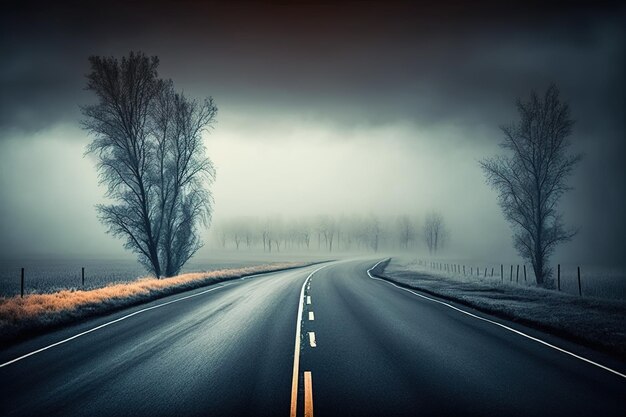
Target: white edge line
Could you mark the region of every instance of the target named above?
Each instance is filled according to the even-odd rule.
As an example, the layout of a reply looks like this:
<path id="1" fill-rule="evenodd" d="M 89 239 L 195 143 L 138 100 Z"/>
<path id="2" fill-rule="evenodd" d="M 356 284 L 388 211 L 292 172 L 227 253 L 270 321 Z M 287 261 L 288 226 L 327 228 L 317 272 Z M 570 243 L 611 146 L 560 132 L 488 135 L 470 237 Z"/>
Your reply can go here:
<path id="1" fill-rule="evenodd" d="M 310 273 L 303 283 L 300 294 L 297 317 L 294 353 L 294 357 L 292 381 L 291 409 L 290 416 L 292 417 L 296 417 L 297 411 L 297 396 L 298 392 L 297 388 L 298 384 L 299 370 L 300 345 L 301 333 L 301 327 L 303 311 L 305 299 L 305 289 L 307 284 L 315 273 L 329 265 L 328 263 Z"/>
<path id="2" fill-rule="evenodd" d="M 54 343 L 21 356 L 1 364 L 0 363 L 0 368 L 7 366 L 24 359 L 75 339 L 90 333 L 126 319 L 144 312 L 165 306 L 174 303 L 198 296 L 222 288 L 232 285 L 236 282 L 233 281 L 193 294 L 186 296 L 160 304 L 142 309 L 126 315 L 117 319 L 105 323 L 62 340 Z M 279 271 L 272 271 L 270 272 L 262 273 L 241 277 L 240 280 L 256 277 L 274 272 L 281 272 Z"/>
<path id="3" fill-rule="evenodd" d="M 625 379 L 626 379 L 626 375 L 606 366 L 571 352 L 525 333 L 489 319 L 481 317 L 461 309 L 450 304 L 418 293 L 409 289 L 399 286 L 392 282 L 372 276 L 371 271 L 377 267 L 381 263 L 387 259 L 384 259 L 375 264 L 373 267 L 367 270 L 368 276 L 373 279 L 385 282 L 398 288 L 430 301 L 440 304 L 469 316 L 492 324 L 519 335 L 568 355 L 585 362 L 605 370 Z"/>

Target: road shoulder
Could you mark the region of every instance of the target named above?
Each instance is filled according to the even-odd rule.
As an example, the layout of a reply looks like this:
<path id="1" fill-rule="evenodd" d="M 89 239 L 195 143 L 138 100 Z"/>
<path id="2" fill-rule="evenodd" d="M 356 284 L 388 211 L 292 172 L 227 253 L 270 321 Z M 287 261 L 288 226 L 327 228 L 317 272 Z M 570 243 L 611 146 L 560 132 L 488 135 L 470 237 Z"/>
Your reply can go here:
<path id="1" fill-rule="evenodd" d="M 410 270 L 391 260 L 380 263 L 372 272 L 375 276 L 397 284 L 402 287 L 411 289 L 468 307 L 495 317 L 526 326 L 573 342 L 609 355 L 623 364 L 626 360 L 626 303 L 621 301 L 581 298 L 552 291 L 534 288 L 519 288 L 507 285 L 460 282 L 418 271 Z"/>

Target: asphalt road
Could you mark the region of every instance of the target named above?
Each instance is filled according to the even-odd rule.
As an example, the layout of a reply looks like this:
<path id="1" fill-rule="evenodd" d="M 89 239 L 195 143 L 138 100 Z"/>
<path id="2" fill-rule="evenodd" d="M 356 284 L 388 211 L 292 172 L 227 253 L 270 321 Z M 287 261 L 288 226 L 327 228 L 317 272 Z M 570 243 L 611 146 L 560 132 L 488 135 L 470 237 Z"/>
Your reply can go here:
<path id="1" fill-rule="evenodd" d="M 334 262 L 310 276 L 319 266 L 264 275 L 180 294 L 73 326 L 0 351 L 0 364 L 138 311 L 144 311 L 0 368 L 0 416 L 231 416 L 246 415 L 288 416 L 295 387 L 297 415 L 304 415 L 306 402 L 318 416 L 524 415 L 611 416 L 626 415 L 626 379 L 527 338 L 420 297 L 368 276 L 372 261 Z M 603 359 L 599 355 L 575 347 L 577 353 Z M 302 330 L 295 359 L 296 329 Z M 533 332 L 555 344 L 562 341 Z M 311 384 L 304 384 L 305 372 L 310 376 Z M 303 320 L 298 324 L 299 307 Z M 297 368 L 294 387 L 294 364 Z"/>

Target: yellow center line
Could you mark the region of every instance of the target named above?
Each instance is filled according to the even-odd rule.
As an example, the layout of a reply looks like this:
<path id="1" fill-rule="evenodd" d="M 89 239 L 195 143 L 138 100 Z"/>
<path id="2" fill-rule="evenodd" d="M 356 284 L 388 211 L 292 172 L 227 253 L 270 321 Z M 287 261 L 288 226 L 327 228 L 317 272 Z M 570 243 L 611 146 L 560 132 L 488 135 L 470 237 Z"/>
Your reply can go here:
<path id="1" fill-rule="evenodd" d="M 300 344 L 301 332 L 301 328 L 303 309 L 304 292 L 307 284 L 315 273 L 329 265 L 326 264 L 311 273 L 304 282 L 300 293 L 297 317 L 294 353 L 294 358 L 292 380 L 291 405 L 290 410 L 290 417 L 297 417 L 297 412 L 298 384 L 299 372 Z"/>
<path id="2" fill-rule="evenodd" d="M 310 371 L 305 371 L 304 376 L 305 402 L 304 417 L 313 417 L 313 405 L 312 382 L 312 376 Z"/>

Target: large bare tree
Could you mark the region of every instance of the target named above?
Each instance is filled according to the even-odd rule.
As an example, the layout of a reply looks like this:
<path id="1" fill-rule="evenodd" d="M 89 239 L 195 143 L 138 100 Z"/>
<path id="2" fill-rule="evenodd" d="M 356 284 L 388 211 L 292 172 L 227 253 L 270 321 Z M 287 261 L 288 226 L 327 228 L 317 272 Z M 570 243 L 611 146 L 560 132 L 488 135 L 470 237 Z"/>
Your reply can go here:
<path id="1" fill-rule="evenodd" d="M 107 195 L 114 203 L 97 206 L 100 219 L 112 234 L 125 239 L 125 247 L 137 254 L 140 262 L 157 277 L 176 275 L 185 263 L 202 245 L 198 235 L 199 226 L 208 224 L 211 213 L 211 195 L 207 188 L 214 179 L 214 168 L 206 154 L 201 135 L 214 121 L 217 109 L 211 98 L 196 102 L 175 91 L 171 80 L 162 80 L 157 76 L 158 58 L 132 52 L 121 60 L 111 57 L 90 56 L 91 71 L 87 76 L 87 90 L 94 92 L 98 99 L 97 104 L 83 107 L 83 127 L 95 137 L 86 151 L 97 156 L 100 182 L 107 186 Z"/>
<path id="2" fill-rule="evenodd" d="M 533 92 L 527 102 L 518 100 L 517 104 L 520 120 L 516 123 L 503 127 L 504 139 L 501 146 L 508 154 L 485 159 L 480 162 L 488 183 L 499 192 L 498 201 L 505 217 L 514 228 L 514 245 L 520 255 L 532 263 L 538 285 L 548 285 L 550 275 L 549 258 L 558 244 L 570 240 L 575 234 L 574 230 L 566 229 L 562 221 L 562 216 L 557 206 L 560 198 L 569 188 L 566 181 L 581 158 L 581 154 L 570 154 L 569 149 L 571 144 L 570 137 L 574 123 L 570 116 L 569 105 L 560 100 L 558 87 L 551 85 L 542 97 Z"/>
<path id="3" fill-rule="evenodd" d="M 433 211 L 427 214 L 426 214 L 423 225 L 422 235 L 431 255 L 436 254 L 438 250 L 442 248 L 445 242 L 447 232 L 445 226 L 444 219 L 441 213 Z"/>

